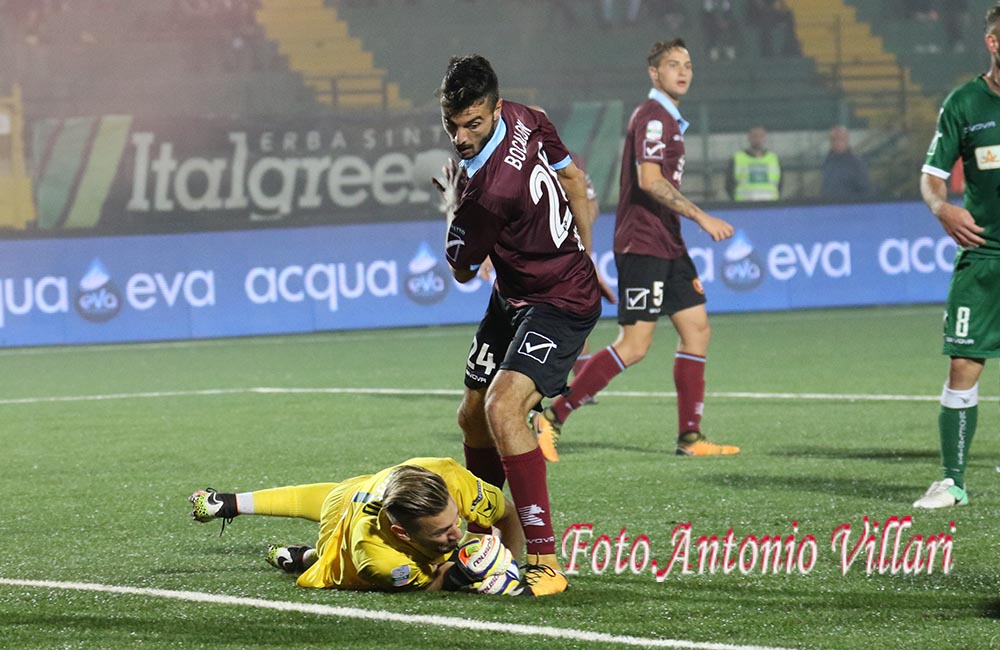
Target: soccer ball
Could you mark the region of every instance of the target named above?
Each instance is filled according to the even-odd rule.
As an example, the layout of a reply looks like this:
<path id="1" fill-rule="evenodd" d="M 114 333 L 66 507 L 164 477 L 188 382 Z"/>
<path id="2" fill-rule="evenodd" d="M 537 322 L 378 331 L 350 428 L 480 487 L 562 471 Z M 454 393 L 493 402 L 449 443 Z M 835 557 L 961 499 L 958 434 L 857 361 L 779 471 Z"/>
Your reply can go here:
<path id="1" fill-rule="evenodd" d="M 468 542 L 459 547 L 458 556 L 461 563 L 467 570 L 470 575 L 477 576 L 487 576 L 493 572 L 505 568 L 497 565 L 505 556 L 505 550 L 499 537 L 491 535 L 487 535 L 479 539 L 475 539 Z"/>

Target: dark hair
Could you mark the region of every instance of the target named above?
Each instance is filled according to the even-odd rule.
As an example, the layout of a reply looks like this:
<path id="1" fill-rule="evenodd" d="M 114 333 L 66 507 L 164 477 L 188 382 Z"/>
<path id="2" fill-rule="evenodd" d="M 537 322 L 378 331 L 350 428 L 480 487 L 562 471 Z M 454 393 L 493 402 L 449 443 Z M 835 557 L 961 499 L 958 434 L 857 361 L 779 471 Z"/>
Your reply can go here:
<path id="1" fill-rule="evenodd" d="M 996 35 L 995 31 L 997 27 L 998 22 L 1000 22 L 1000 2 L 987 11 L 985 18 L 985 26 L 986 34 L 992 34 Z"/>
<path id="2" fill-rule="evenodd" d="M 444 511 L 449 502 L 450 494 L 443 478 L 426 468 L 409 465 L 402 465 L 397 468 L 387 480 L 383 495 L 382 504 L 391 522 L 396 523 L 409 530 L 418 518 L 437 515 Z"/>
<path id="3" fill-rule="evenodd" d="M 483 100 L 492 108 L 499 98 L 498 81 L 497 76 L 488 60 L 477 54 L 450 58 L 445 75 L 437 92 L 441 106 L 448 113 L 460 112 Z"/>
<path id="4" fill-rule="evenodd" d="M 685 41 L 681 38 L 675 38 L 671 40 L 663 42 L 656 42 L 652 47 L 647 57 L 647 61 L 649 66 L 654 68 L 658 66 L 661 58 L 665 53 L 673 49 L 678 48 L 687 49 Z"/>

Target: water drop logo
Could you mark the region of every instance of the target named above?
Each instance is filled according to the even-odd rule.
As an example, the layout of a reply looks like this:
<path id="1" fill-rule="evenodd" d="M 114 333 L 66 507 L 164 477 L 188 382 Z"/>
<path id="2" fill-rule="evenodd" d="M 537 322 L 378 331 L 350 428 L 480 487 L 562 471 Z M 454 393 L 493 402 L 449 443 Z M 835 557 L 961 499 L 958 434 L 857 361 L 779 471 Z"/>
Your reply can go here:
<path id="1" fill-rule="evenodd" d="M 753 246 L 745 232 L 741 230 L 736 232 L 731 242 L 725 250 L 721 276 L 725 284 L 734 290 L 747 291 L 754 289 L 762 283 L 764 278 L 764 268 L 760 261 L 754 253 Z"/>
<path id="2" fill-rule="evenodd" d="M 74 303 L 77 313 L 86 320 L 97 323 L 104 323 L 117 316 L 121 308 L 122 300 L 121 295 L 111 279 L 110 275 L 99 259 L 95 257 L 79 284 L 79 289 Z"/>
<path id="3" fill-rule="evenodd" d="M 407 296 L 415 302 L 424 305 L 434 304 L 443 300 L 447 292 L 449 284 L 448 279 L 450 274 L 444 266 L 434 255 L 431 248 L 426 242 L 422 242 L 415 256 L 408 264 L 408 274 L 404 285 Z"/>

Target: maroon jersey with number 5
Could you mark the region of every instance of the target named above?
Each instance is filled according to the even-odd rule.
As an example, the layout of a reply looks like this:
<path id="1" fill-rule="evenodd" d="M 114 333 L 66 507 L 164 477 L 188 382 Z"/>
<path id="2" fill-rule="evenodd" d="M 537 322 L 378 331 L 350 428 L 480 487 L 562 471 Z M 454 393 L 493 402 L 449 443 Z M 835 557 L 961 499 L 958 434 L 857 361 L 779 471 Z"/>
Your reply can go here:
<path id="1" fill-rule="evenodd" d="M 614 252 L 646 255 L 667 259 L 676 259 L 686 252 L 678 214 L 658 202 L 638 185 L 638 168 L 641 163 L 652 163 L 657 165 L 666 180 L 679 190 L 683 171 L 685 150 L 682 130 L 676 118 L 656 99 L 650 98 L 633 112 L 628 124 L 620 177 L 620 193 L 614 237 Z"/>
<path id="2" fill-rule="evenodd" d="M 600 305 L 600 293 L 595 267 L 581 244 L 574 217 L 555 171 L 570 165 L 570 155 L 545 113 L 512 102 L 504 102 L 494 134 L 477 156 L 461 163 L 468 177 L 447 236 L 446 255 L 451 266 L 457 270 L 475 269 L 489 255 L 497 275 L 495 291 L 513 306 L 546 304 L 580 315 L 591 315 Z"/>

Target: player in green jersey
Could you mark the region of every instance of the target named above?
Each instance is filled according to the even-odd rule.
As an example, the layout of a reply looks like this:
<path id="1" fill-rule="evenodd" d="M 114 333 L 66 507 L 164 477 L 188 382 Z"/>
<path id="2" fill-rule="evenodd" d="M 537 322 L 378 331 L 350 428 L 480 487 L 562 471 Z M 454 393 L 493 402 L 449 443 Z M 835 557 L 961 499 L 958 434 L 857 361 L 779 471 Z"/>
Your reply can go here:
<path id="1" fill-rule="evenodd" d="M 914 503 L 915 508 L 944 508 L 968 503 L 965 474 L 968 452 L 976 427 L 978 411 L 978 382 L 986 359 L 1000 357 L 1000 3 L 987 11 L 985 45 L 990 57 L 990 67 L 986 73 L 958 87 L 946 98 L 938 118 L 937 130 L 923 166 L 920 186 L 922 197 L 945 231 L 959 246 L 947 300 L 944 324 L 944 353 L 950 356 L 949 375 L 942 394 L 939 424 L 944 478 L 932 484 L 923 497 Z M 961 157 L 966 185 L 964 208 L 948 203 L 946 183 L 953 165 Z"/>

